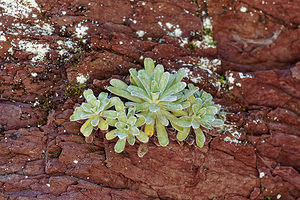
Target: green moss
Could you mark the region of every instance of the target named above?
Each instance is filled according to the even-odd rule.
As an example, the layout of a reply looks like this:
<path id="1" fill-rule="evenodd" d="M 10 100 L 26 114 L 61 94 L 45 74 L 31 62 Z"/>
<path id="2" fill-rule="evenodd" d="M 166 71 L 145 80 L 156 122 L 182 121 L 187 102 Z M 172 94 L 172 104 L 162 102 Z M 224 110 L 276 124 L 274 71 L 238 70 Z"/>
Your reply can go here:
<path id="1" fill-rule="evenodd" d="M 272 198 L 270 196 L 266 195 L 265 197 L 264 195 L 264 200 L 271 200 Z"/>
<path id="2" fill-rule="evenodd" d="M 67 99 L 68 97 L 72 97 L 77 96 L 82 94 L 84 89 L 85 89 L 86 85 L 87 84 L 83 84 L 74 82 L 67 82 L 64 90 L 65 90 L 64 98 Z"/>
<path id="3" fill-rule="evenodd" d="M 61 151 L 51 151 L 47 152 L 49 153 L 51 158 L 55 158 L 59 157 L 59 156 L 61 153 Z"/>

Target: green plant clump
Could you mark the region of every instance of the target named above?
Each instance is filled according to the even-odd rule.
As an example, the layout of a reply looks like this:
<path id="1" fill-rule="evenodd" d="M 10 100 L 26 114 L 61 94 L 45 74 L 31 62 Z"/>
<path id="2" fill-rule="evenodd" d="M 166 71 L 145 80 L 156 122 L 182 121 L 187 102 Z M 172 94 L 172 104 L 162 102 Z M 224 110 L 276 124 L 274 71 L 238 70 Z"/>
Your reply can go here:
<path id="1" fill-rule="evenodd" d="M 115 151 L 119 153 L 123 151 L 127 142 L 132 146 L 135 142 L 135 138 L 144 143 L 147 143 L 150 137 L 155 133 L 161 146 L 166 146 L 169 142 L 168 135 L 166 127 L 171 126 L 178 130 L 177 137 L 180 141 L 185 140 L 191 131 L 195 133 L 196 137 L 196 142 L 199 147 L 204 146 L 205 138 L 201 126 L 210 129 L 215 126 L 222 126 L 224 121 L 216 117 L 220 110 L 220 106 L 215 104 L 212 100 L 212 96 L 204 91 L 199 92 L 199 88 L 191 84 L 187 84 L 181 80 L 185 77 L 185 69 L 180 69 L 175 73 L 165 72 L 163 66 L 159 64 L 155 66 L 153 59 L 147 58 L 144 61 L 145 69 L 140 70 L 130 69 L 130 86 L 118 79 L 112 79 L 107 90 L 116 95 L 128 100 L 125 104 L 117 97 L 107 98 L 107 93 L 101 92 L 97 100 L 91 89 L 84 91 L 84 96 L 87 102 L 75 109 L 74 114 L 70 117 L 71 121 L 75 121 L 83 119 L 87 119 L 80 130 L 86 138 L 91 134 L 93 127 L 97 127 L 103 130 L 107 130 L 109 126 L 116 128 L 106 134 L 108 140 L 118 137 L 119 138 L 115 146 Z M 113 108 L 115 110 L 107 110 Z"/>

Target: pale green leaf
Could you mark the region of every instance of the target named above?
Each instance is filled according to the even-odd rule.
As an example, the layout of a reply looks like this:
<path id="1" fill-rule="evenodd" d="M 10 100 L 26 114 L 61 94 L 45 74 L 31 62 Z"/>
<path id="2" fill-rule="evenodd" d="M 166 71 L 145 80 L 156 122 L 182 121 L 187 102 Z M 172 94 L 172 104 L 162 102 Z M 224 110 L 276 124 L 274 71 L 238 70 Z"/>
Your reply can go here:
<path id="1" fill-rule="evenodd" d="M 88 89 L 84 91 L 83 94 L 88 103 L 92 100 L 96 100 L 96 96 L 95 98 L 93 91 L 90 89 Z"/>
<path id="2" fill-rule="evenodd" d="M 145 58 L 144 61 L 144 66 L 147 73 L 151 76 L 153 76 L 155 66 L 154 61 L 150 58 Z"/>
<path id="3" fill-rule="evenodd" d="M 130 118 L 126 121 L 132 126 L 134 126 L 137 120 L 137 118 L 133 116 L 129 117 Z"/>
<path id="4" fill-rule="evenodd" d="M 130 129 L 130 133 L 134 136 L 141 134 L 139 133 L 139 129 L 136 127 L 131 127 Z"/>
<path id="5" fill-rule="evenodd" d="M 139 129 L 140 134 L 136 136 L 138 140 L 144 143 L 146 143 L 150 140 L 149 139 L 148 135 L 144 132 L 140 130 Z"/>
<path id="6" fill-rule="evenodd" d="M 106 110 L 108 111 L 104 111 L 102 116 L 106 118 L 115 118 L 113 119 L 117 118 L 117 112 L 112 110 Z"/>
<path id="7" fill-rule="evenodd" d="M 148 124 L 152 123 L 154 121 L 155 115 L 154 113 L 150 113 L 150 112 L 146 114 L 145 119 L 146 119 L 145 123 Z"/>
<path id="8" fill-rule="evenodd" d="M 118 121 L 118 120 L 111 118 L 107 118 L 106 121 L 109 126 L 115 126 L 115 125 Z M 101 129 L 101 128 L 100 127 L 100 129 Z"/>
<path id="9" fill-rule="evenodd" d="M 150 96 L 151 94 L 150 88 L 151 80 L 149 76 L 145 70 L 139 70 L 138 72 L 138 76 L 137 76 L 140 81 L 142 84 L 147 94 Z"/>
<path id="10" fill-rule="evenodd" d="M 155 67 L 154 72 L 154 78 L 155 82 L 159 85 L 159 84 L 161 80 L 162 75 L 164 72 L 164 67 L 160 64 L 159 64 Z"/>
<path id="11" fill-rule="evenodd" d="M 184 82 L 181 82 L 177 83 L 173 85 L 169 88 L 163 93 L 163 96 L 169 96 L 177 93 L 181 91 L 186 87 L 186 83 Z"/>
<path id="12" fill-rule="evenodd" d="M 215 127 L 222 126 L 224 125 L 224 121 L 220 119 L 216 119 L 212 121 L 211 124 L 213 126 L 217 126 Z"/>
<path id="13" fill-rule="evenodd" d="M 98 126 L 100 129 L 101 130 L 108 130 L 108 123 L 102 118 L 100 118 Z"/>
<path id="14" fill-rule="evenodd" d="M 122 81 L 118 79 L 112 79 L 111 81 L 110 79 L 110 84 L 115 87 L 125 90 L 127 89 L 128 85 Z"/>
<path id="15" fill-rule="evenodd" d="M 124 150 L 126 142 L 126 139 L 119 139 L 116 144 L 114 148 L 115 152 L 120 153 Z"/>
<path id="16" fill-rule="evenodd" d="M 127 122 L 127 117 L 125 113 L 126 112 L 119 112 L 117 113 L 118 119 L 119 121 L 123 122 Z"/>
<path id="17" fill-rule="evenodd" d="M 106 89 L 109 91 L 114 94 L 122 97 L 132 101 L 135 102 L 142 102 L 144 101 L 139 98 L 131 95 L 128 91 L 122 90 L 122 89 L 110 86 Z"/>
<path id="18" fill-rule="evenodd" d="M 127 142 L 131 145 L 134 145 L 135 141 L 135 136 L 131 135 L 133 134 L 128 134 L 127 138 Z"/>
<path id="19" fill-rule="evenodd" d="M 156 128 L 158 140 L 161 146 L 167 146 L 169 143 L 168 135 L 166 130 L 165 127 L 165 125 L 164 127 L 158 119 L 156 121 Z"/>
<path id="20" fill-rule="evenodd" d="M 199 147 L 203 147 L 205 142 L 205 136 L 200 128 L 196 129 L 194 129 L 195 134 L 196 138 L 196 143 Z"/>
<path id="21" fill-rule="evenodd" d="M 89 119 L 81 126 L 80 130 L 82 134 L 86 137 L 88 137 L 91 133 L 93 129 L 93 127 L 91 123 L 91 120 L 93 119 Z"/>
<path id="22" fill-rule="evenodd" d="M 101 92 L 98 96 L 98 100 L 100 100 L 100 101 L 107 98 L 108 94 L 109 93 L 103 92 Z"/>
<path id="23" fill-rule="evenodd" d="M 162 125 L 167 126 L 169 125 L 169 122 L 166 116 L 160 111 L 158 111 L 156 115 L 156 116 L 158 119 L 162 124 Z"/>
<path id="24" fill-rule="evenodd" d="M 135 125 L 137 127 L 141 126 L 145 123 L 145 119 L 142 115 L 142 117 L 138 117 L 137 121 Z"/>
<path id="25" fill-rule="evenodd" d="M 159 106 L 154 104 L 150 104 L 149 108 L 150 112 L 156 112 L 160 110 L 160 107 Z"/>
<path id="26" fill-rule="evenodd" d="M 169 102 L 160 102 L 159 105 L 165 109 L 169 111 L 182 110 L 183 108 L 181 104 Z"/>
<path id="27" fill-rule="evenodd" d="M 91 122 L 92 126 L 97 126 L 100 120 L 100 119 L 97 115 L 96 117 L 92 118 Z"/>
<path id="28" fill-rule="evenodd" d="M 191 124 L 194 129 L 196 129 L 200 127 L 200 124 L 198 120 L 192 120 L 192 123 Z"/>
<path id="29" fill-rule="evenodd" d="M 169 80 L 170 73 L 168 72 L 164 72 L 161 77 L 161 79 L 159 85 L 159 89 L 162 94 L 164 90 L 165 90 Z"/>
<path id="30" fill-rule="evenodd" d="M 116 111 L 118 111 L 125 112 L 125 108 L 123 103 L 120 99 L 120 101 L 118 101 L 115 103 L 115 107 Z"/>
<path id="31" fill-rule="evenodd" d="M 172 111 L 173 115 L 178 116 L 187 116 L 188 114 L 188 113 L 182 110 L 174 110 L 176 111 Z"/>
<path id="32" fill-rule="evenodd" d="M 150 97 L 147 93 L 147 92 L 140 88 L 132 85 L 130 86 L 129 86 L 127 90 L 128 90 L 128 93 L 129 91 L 131 95 L 137 97 L 141 98 L 147 101 L 151 100 L 150 99 Z"/>
<path id="33" fill-rule="evenodd" d="M 137 73 L 136 69 L 132 68 L 130 70 L 129 68 L 130 75 L 131 73 L 130 79 L 133 85 L 135 85 L 139 87 L 140 88 L 144 89 L 143 85 L 140 80 L 139 80 L 137 76 L 138 76 L 138 71 Z M 135 82 L 132 82 L 133 81 Z"/>
<path id="34" fill-rule="evenodd" d="M 115 133 L 117 129 L 115 129 L 107 133 L 106 134 L 105 136 L 107 140 L 110 140 L 116 138 L 114 137 L 118 137 L 115 135 Z"/>
<path id="35" fill-rule="evenodd" d="M 183 131 L 179 131 L 177 134 L 177 139 L 180 141 L 182 141 L 186 139 L 190 131 L 190 127 L 185 127 L 187 128 L 183 128 Z"/>
<path id="36" fill-rule="evenodd" d="M 118 130 L 114 133 L 120 138 L 118 139 L 125 139 L 128 135 L 128 131 L 121 129 L 116 129 Z"/>
<path id="37" fill-rule="evenodd" d="M 81 115 L 84 114 L 84 110 L 83 112 L 82 108 L 78 107 L 76 108 L 75 109 L 74 113 L 70 116 L 70 120 L 72 121 L 76 121 L 84 118 L 81 118 Z"/>
<path id="38" fill-rule="evenodd" d="M 115 125 L 116 128 L 119 129 L 125 129 L 126 128 L 126 124 L 127 123 L 123 122 L 118 121 Z"/>
<path id="39" fill-rule="evenodd" d="M 181 127 L 189 127 L 191 126 L 191 122 L 186 120 L 180 119 L 176 117 L 170 113 L 164 110 L 162 110 L 163 114 L 174 124 Z"/>
<path id="40" fill-rule="evenodd" d="M 149 102 L 146 102 L 142 103 L 138 103 L 136 107 L 137 111 L 145 111 L 149 110 L 150 103 Z"/>
<path id="41" fill-rule="evenodd" d="M 219 110 L 217 106 L 209 106 L 205 109 L 207 109 L 207 114 L 212 115 L 213 115 L 217 114 Z"/>

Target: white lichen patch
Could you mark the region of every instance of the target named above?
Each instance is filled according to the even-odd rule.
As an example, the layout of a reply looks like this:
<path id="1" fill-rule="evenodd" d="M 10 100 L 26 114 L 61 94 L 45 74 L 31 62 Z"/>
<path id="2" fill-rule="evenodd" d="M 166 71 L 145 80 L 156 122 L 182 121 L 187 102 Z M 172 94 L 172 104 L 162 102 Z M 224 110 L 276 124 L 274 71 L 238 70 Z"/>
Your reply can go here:
<path id="1" fill-rule="evenodd" d="M 259 177 L 259 178 L 263 178 L 265 175 L 265 173 L 264 172 L 260 172 Z"/>
<path id="2" fill-rule="evenodd" d="M 39 12 L 40 12 L 40 9 L 38 5 L 35 1 L 36 0 L 1 0 L 0 3 L 0 8 L 4 9 L 0 15 L 1 16 L 11 16 L 15 18 L 28 18 L 32 11 L 35 9 Z"/>
<path id="3" fill-rule="evenodd" d="M 49 46 L 49 44 L 41 44 L 29 42 L 30 41 L 21 40 L 20 42 L 19 40 L 18 47 L 19 49 L 29 53 L 35 54 L 35 56 L 30 60 L 33 62 L 38 62 L 43 60 L 46 55 L 46 53 L 48 53 L 50 49 Z"/>
<path id="4" fill-rule="evenodd" d="M 82 74 L 78 74 L 77 78 L 76 76 L 76 81 L 81 84 L 83 84 L 87 81 L 88 77 L 87 77 Z"/>
<path id="5" fill-rule="evenodd" d="M 17 23 L 13 23 L 12 22 L 11 27 L 8 28 L 7 34 L 14 35 L 25 35 L 27 36 L 28 34 L 43 35 L 52 35 L 54 30 L 54 27 L 51 25 L 47 23 L 45 23 L 39 20 L 36 21 L 37 24 L 31 25 L 32 24 Z"/>
<path id="6" fill-rule="evenodd" d="M 232 138 L 227 136 L 227 137 L 224 138 L 224 141 L 227 142 L 234 143 L 238 144 L 242 142 L 236 139 L 237 138 Z"/>
<path id="7" fill-rule="evenodd" d="M 243 6 L 240 8 L 241 13 L 242 12 L 246 12 L 247 10 L 247 8 Z"/>
<path id="8" fill-rule="evenodd" d="M 7 40 L 3 31 L 0 31 L 0 41 L 7 41 Z"/>
<path id="9" fill-rule="evenodd" d="M 38 74 L 36 73 L 31 73 L 31 76 L 36 77 L 37 77 Z"/>
<path id="10" fill-rule="evenodd" d="M 234 86 L 241 87 L 242 87 L 242 84 L 238 82 L 237 82 L 235 77 L 233 77 L 233 73 L 232 72 L 228 72 L 230 73 L 227 73 L 226 77 L 228 82 L 229 88 L 227 89 L 232 90 Z M 238 73 L 240 79 L 252 78 L 254 77 L 250 74 L 244 74 L 241 72 Z"/>
<path id="11" fill-rule="evenodd" d="M 183 32 L 181 31 L 183 30 L 181 30 L 179 25 L 173 25 L 172 23 L 168 22 L 167 21 L 164 25 L 162 22 L 158 22 L 158 24 L 163 30 L 167 32 L 167 35 L 174 37 L 181 37 Z"/>
<path id="12" fill-rule="evenodd" d="M 87 32 L 86 31 L 90 28 L 86 26 L 81 25 L 83 24 L 81 23 L 79 23 L 75 28 L 75 33 L 74 35 L 78 38 L 83 38 L 86 34 L 87 36 Z"/>
<path id="13" fill-rule="evenodd" d="M 206 29 L 208 29 L 212 31 L 212 27 L 213 28 L 209 17 L 205 17 L 207 18 L 204 18 L 202 24 L 203 22 L 203 27 Z"/>
<path id="14" fill-rule="evenodd" d="M 143 37 L 144 36 L 146 32 L 141 30 L 137 30 L 139 31 L 136 31 L 136 33 L 138 36 L 139 37 Z"/>

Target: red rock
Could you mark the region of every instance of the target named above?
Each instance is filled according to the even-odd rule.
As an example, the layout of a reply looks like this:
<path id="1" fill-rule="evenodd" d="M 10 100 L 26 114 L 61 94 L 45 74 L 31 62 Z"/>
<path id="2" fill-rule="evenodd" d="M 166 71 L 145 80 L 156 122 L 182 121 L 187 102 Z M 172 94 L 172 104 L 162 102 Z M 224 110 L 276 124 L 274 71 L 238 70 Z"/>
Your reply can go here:
<path id="1" fill-rule="evenodd" d="M 34 109 L 30 107 L 32 106 L 28 104 L 18 103 L 14 104 L 10 103 L 0 103 L 0 125 L 4 130 L 24 128 L 32 126 L 37 126 L 40 121 L 41 118 L 44 117 L 43 113 L 37 109 Z"/>
<path id="2" fill-rule="evenodd" d="M 288 182 L 292 185 L 296 187 L 299 191 L 300 189 L 300 176 L 298 172 L 294 169 L 290 167 L 276 167 L 274 171 L 273 172 L 274 175 L 278 175 L 278 176 L 282 177 L 282 179 Z"/>
<path id="3" fill-rule="evenodd" d="M 295 64 L 299 59 L 300 50 L 299 30 L 296 26 L 299 17 L 296 17 L 299 10 L 299 5 L 295 2 L 266 0 L 262 2 L 258 0 L 247 3 L 225 0 L 221 1 L 207 0 L 208 12 L 212 19 L 214 30 L 214 38 L 217 42 L 218 46 L 218 52 L 223 61 L 228 64 L 229 68 L 239 71 L 254 71 L 279 68 L 283 68 L 287 69 L 291 64 Z M 285 14 L 287 7 L 289 14 Z"/>

